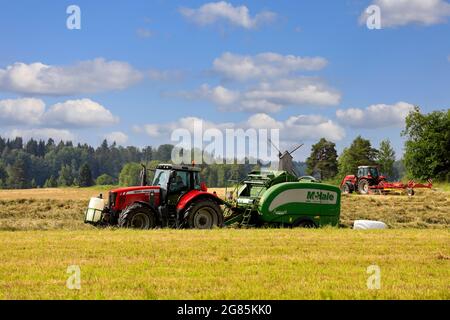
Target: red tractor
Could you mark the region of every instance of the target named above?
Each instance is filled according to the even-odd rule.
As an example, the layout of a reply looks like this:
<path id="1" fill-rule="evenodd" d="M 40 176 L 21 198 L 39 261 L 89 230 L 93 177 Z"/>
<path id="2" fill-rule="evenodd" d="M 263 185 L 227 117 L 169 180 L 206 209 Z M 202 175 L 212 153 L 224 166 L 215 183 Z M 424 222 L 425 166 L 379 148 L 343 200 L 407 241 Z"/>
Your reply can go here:
<path id="1" fill-rule="evenodd" d="M 204 183 L 200 183 L 200 168 L 193 166 L 162 164 L 156 168 L 152 184 L 147 187 L 147 169 L 144 167 L 141 173 L 141 186 L 121 188 L 110 191 L 107 206 L 101 195 L 97 198 L 92 198 L 85 216 L 85 222 L 100 226 L 106 226 L 110 225 L 128 228 L 141 229 L 151 229 L 159 227 L 209 229 L 222 226 L 224 222 L 223 212 L 221 208 L 223 201 L 214 193 L 209 193 Z"/>
<path id="2" fill-rule="evenodd" d="M 358 192 L 362 194 L 368 194 L 371 186 L 375 186 L 379 185 L 381 181 L 385 181 L 385 177 L 379 175 L 378 167 L 372 166 L 359 166 L 358 169 L 357 175 L 348 175 L 341 181 L 340 187 L 343 193 L 347 193 Z"/>
<path id="3" fill-rule="evenodd" d="M 348 175 L 341 181 L 340 187 L 343 193 L 347 193 L 358 192 L 362 194 L 367 194 L 371 192 L 374 192 L 378 194 L 389 192 L 389 190 L 400 189 L 405 190 L 409 196 L 413 196 L 415 193 L 414 188 L 432 188 L 432 181 L 429 179 L 427 184 L 417 183 L 411 180 L 407 183 L 397 182 L 388 182 L 385 176 L 380 175 L 377 166 L 359 166 L 357 175 Z"/>

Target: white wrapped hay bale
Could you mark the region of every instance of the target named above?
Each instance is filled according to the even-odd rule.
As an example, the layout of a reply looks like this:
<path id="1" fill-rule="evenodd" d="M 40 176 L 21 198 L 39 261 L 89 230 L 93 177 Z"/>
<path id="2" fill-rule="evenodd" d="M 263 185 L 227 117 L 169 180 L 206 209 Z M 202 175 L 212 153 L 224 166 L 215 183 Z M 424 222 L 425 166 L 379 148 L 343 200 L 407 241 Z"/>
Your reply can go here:
<path id="1" fill-rule="evenodd" d="M 353 229 L 358 230 L 364 230 L 383 229 L 387 229 L 388 227 L 386 224 L 380 221 L 364 220 L 355 220 L 354 223 Z"/>

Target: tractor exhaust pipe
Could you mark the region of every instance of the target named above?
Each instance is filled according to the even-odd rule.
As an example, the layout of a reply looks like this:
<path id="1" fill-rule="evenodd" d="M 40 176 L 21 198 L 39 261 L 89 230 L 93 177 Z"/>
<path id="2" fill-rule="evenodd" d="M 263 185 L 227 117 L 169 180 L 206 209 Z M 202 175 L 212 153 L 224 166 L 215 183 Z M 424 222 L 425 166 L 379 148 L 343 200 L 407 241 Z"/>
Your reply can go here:
<path id="1" fill-rule="evenodd" d="M 140 174 L 140 178 L 141 184 L 139 185 L 143 186 L 147 186 L 148 185 L 147 176 L 147 170 L 146 165 L 142 164 L 141 163 L 142 168 Z"/>

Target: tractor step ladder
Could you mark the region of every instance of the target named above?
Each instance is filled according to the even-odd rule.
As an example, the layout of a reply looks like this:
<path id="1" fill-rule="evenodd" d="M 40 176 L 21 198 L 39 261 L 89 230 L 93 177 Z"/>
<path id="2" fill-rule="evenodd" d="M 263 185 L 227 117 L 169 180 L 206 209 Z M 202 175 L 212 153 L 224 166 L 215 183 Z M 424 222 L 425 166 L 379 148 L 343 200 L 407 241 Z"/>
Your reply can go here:
<path id="1" fill-rule="evenodd" d="M 178 222 L 177 215 L 175 214 L 169 214 L 168 217 L 168 227 L 173 228 L 178 228 L 179 226 L 178 227 Z"/>
<path id="2" fill-rule="evenodd" d="M 247 208 L 243 214 L 243 218 L 240 225 L 242 227 L 247 228 L 249 227 L 249 223 L 251 219 L 253 208 Z"/>

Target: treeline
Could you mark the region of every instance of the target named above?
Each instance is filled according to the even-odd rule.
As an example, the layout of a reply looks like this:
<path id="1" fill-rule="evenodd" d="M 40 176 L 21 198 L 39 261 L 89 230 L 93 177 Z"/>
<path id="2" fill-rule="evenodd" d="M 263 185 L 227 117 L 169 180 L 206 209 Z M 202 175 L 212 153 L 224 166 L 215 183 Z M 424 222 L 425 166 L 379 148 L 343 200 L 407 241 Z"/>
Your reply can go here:
<path id="1" fill-rule="evenodd" d="M 169 145 L 162 145 L 155 149 L 148 147 L 141 149 L 132 146 L 126 147 L 118 146 L 114 143 L 109 146 L 106 139 L 99 147 L 95 148 L 87 144 L 79 144 L 75 145 L 71 142 L 62 142 L 56 143 L 52 138 L 47 141 L 31 139 L 24 143 L 22 138 L 18 137 L 11 140 L 0 137 L 0 187 L 17 189 L 41 187 L 74 186 L 72 185 L 87 186 L 93 185 L 98 177 L 103 176 L 109 183 L 114 184 L 118 182 L 119 174 L 125 164 L 155 159 L 166 161 L 170 159 L 173 146 Z"/>
<path id="2" fill-rule="evenodd" d="M 19 189 L 44 187 L 48 188 L 55 187 L 75 186 L 86 187 L 96 184 L 101 185 L 122 185 L 127 186 L 139 184 L 139 175 L 141 168 L 141 163 L 147 163 L 150 169 L 163 162 L 170 162 L 174 146 L 166 143 L 156 148 L 149 146 L 142 149 L 131 146 L 126 147 L 118 146 L 114 143 L 109 145 L 106 139 L 99 147 L 95 148 L 87 144 L 79 144 L 75 145 L 71 142 L 62 142 L 56 143 L 52 138 L 47 141 L 31 139 L 25 143 L 22 138 L 8 139 L 0 137 L 0 188 L 7 189 Z M 203 178 L 209 186 L 224 187 L 231 180 L 242 180 L 251 170 L 258 169 L 258 166 L 248 164 L 236 165 L 201 165 Z M 295 163 L 299 170 L 305 172 L 301 163 Z M 150 171 L 149 180 L 153 177 Z"/>

